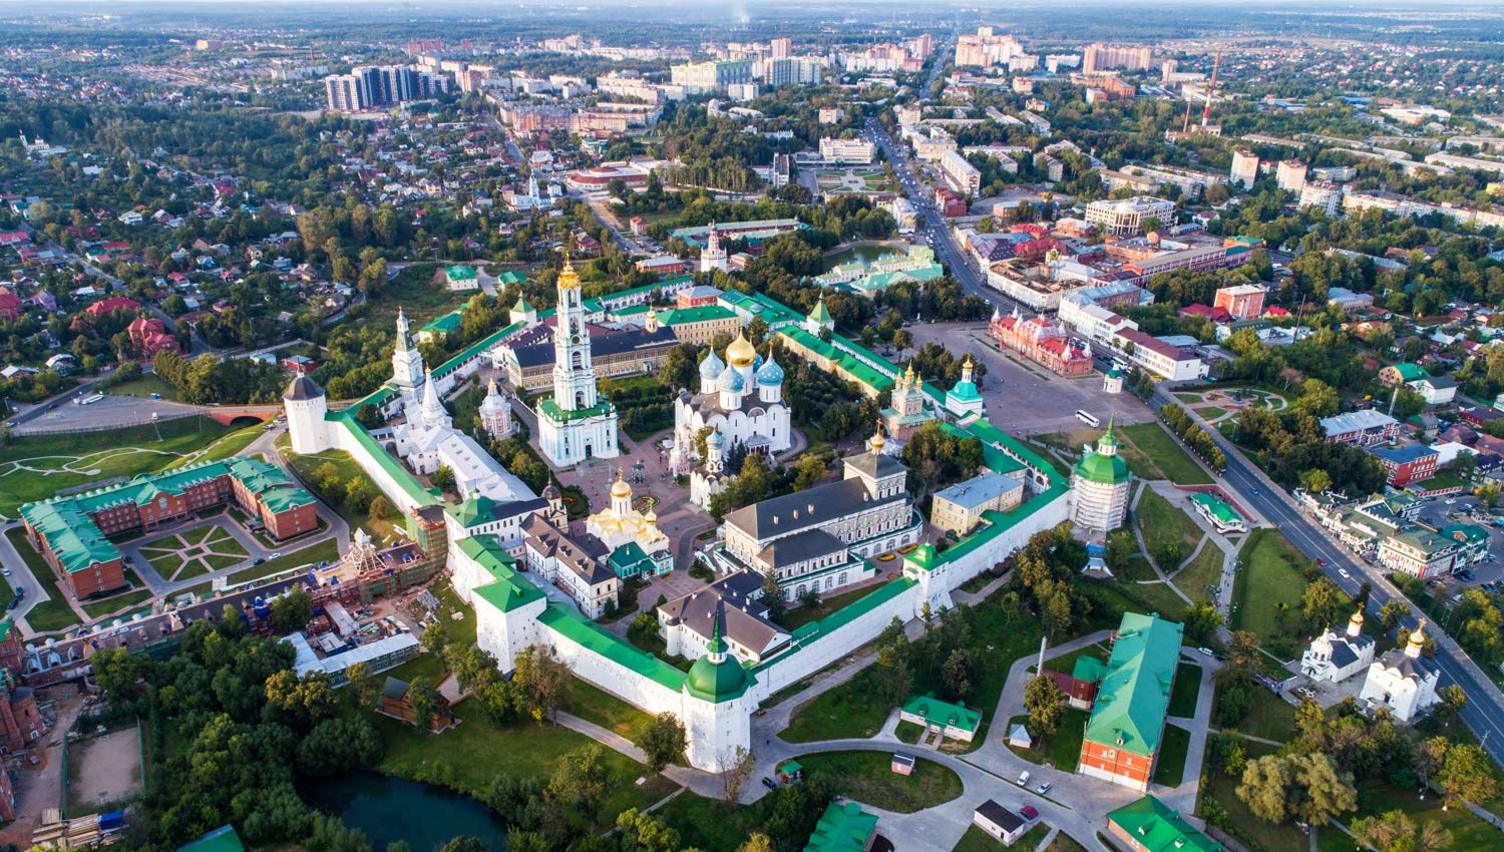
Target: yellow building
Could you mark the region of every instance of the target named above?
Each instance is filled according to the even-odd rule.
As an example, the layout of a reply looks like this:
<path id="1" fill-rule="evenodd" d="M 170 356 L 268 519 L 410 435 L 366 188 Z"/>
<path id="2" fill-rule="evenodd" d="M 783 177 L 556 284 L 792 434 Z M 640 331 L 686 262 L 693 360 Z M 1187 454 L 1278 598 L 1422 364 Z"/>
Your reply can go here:
<path id="1" fill-rule="evenodd" d="M 622 477 L 622 471 L 618 467 L 616 479 L 610 490 L 610 506 L 588 517 L 586 526 L 587 532 L 602 541 L 611 552 L 634 543 L 654 564 L 656 573 L 666 573 L 672 569 L 672 557 L 668 538 L 657 526 L 657 515 L 650 509 L 645 513 L 632 508 L 632 488 Z"/>
<path id="2" fill-rule="evenodd" d="M 931 523 L 938 528 L 965 535 L 978 525 L 985 511 L 1007 511 L 1019 505 L 1023 500 L 1024 484 L 1021 480 L 993 472 L 987 472 L 971 479 L 949 486 L 932 497 Z"/>

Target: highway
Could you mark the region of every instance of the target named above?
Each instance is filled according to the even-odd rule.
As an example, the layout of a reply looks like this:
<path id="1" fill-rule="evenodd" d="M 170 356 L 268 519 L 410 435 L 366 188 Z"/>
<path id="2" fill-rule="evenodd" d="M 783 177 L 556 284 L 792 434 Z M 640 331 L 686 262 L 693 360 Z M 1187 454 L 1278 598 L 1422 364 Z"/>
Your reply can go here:
<path id="1" fill-rule="evenodd" d="M 1222 448 L 1228 462 L 1223 476 L 1243 500 L 1254 506 L 1262 516 L 1310 558 L 1324 560 L 1323 573 L 1349 596 L 1356 596 L 1365 579 L 1371 584 L 1368 615 L 1376 620 L 1379 609 L 1391 599 L 1399 599 L 1412 613 L 1402 622 L 1413 629 L 1419 612 L 1383 577 L 1380 568 L 1356 559 L 1350 552 L 1326 536 L 1322 528 L 1294 505 L 1292 498 L 1254 467 L 1237 449 L 1203 421 L 1202 425 Z M 1468 699 L 1460 717 L 1479 738 L 1495 761 L 1504 764 L 1504 708 L 1499 699 L 1499 692 L 1459 646 L 1437 626 L 1427 624 L 1427 634 L 1436 640 L 1436 661 L 1441 669 L 1440 687 L 1455 683 L 1462 687 Z M 1153 408 L 1175 401 L 1162 385 L 1152 398 Z"/>

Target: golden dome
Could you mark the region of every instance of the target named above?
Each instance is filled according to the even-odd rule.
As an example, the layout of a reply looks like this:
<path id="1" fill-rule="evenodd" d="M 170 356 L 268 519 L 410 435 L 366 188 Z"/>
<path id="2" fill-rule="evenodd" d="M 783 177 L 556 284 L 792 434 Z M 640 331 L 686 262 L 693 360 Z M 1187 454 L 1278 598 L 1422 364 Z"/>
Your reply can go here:
<path id="1" fill-rule="evenodd" d="M 644 517 L 644 521 L 650 526 L 655 526 L 657 521 L 657 515 L 650 507 Z"/>
<path id="2" fill-rule="evenodd" d="M 1421 619 L 1418 624 L 1415 630 L 1409 634 L 1408 644 L 1418 648 L 1424 645 L 1426 638 L 1424 634 L 1424 629 L 1426 624 L 1425 619 Z"/>
<path id="3" fill-rule="evenodd" d="M 726 352 L 726 359 L 733 367 L 747 367 L 752 365 L 756 357 L 756 352 L 754 348 L 741 332 L 736 339 L 728 346 Z"/>
<path id="4" fill-rule="evenodd" d="M 622 477 L 622 471 L 618 467 L 616 480 L 609 491 L 612 498 L 629 498 L 632 494 L 632 490 L 629 484 L 626 483 Z"/>
<path id="5" fill-rule="evenodd" d="M 566 251 L 563 265 L 557 279 L 557 284 L 560 289 L 575 288 L 580 287 L 580 279 L 573 267 L 567 252 Z"/>
<path id="6" fill-rule="evenodd" d="M 1354 612 L 1354 613 L 1350 618 L 1350 623 L 1360 625 L 1363 623 L 1364 619 L 1361 607 Z"/>
<path id="7" fill-rule="evenodd" d="M 881 423 L 879 422 L 878 427 L 870 442 L 871 452 L 877 454 L 882 452 L 886 442 L 882 432 Z"/>

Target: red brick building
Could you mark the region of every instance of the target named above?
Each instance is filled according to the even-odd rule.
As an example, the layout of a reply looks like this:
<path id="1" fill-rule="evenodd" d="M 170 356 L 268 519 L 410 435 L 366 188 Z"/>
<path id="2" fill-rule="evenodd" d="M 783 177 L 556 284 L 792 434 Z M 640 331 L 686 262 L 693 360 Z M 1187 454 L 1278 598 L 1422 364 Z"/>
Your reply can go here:
<path id="1" fill-rule="evenodd" d="M 315 530 L 318 524 L 314 498 L 278 468 L 259 459 L 243 457 L 206 463 L 150 476 L 142 476 L 113 487 L 28 504 L 20 510 L 29 539 L 46 561 L 68 582 L 76 598 L 84 598 L 126 586 L 122 556 L 108 537 L 131 530 L 148 530 L 193 518 L 198 512 L 232 504 L 262 522 L 270 534 L 280 539 Z"/>
<path id="2" fill-rule="evenodd" d="M 1149 615 L 1128 612 L 1123 615 L 1084 734 L 1077 772 L 1141 791 L 1147 791 L 1156 765 L 1183 635 L 1181 625 Z"/>
<path id="3" fill-rule="evenodd" d="M 132 347 L 142 358 L 150 358 L 162 350 L 180 351 L 181 348 L 176 337 L 167 331 L 165 324 L 160 318 L 141 316 L 132 321 L 127 329 Z"/>
<path id="4" fill-rule="evenodd" d="M 996 311 L 989 325 L 989 332 L 1002 347 L 1019 353 L 1059 375 L 1070 377 L 1089 375 L 1093 369 L 1093 359 L 1086 349 L 1071 343 L 1062 327 L 1041 315 L 1023 320 L 1017 312 L 1007 317 Z"/>
<path id="5" fill-rule="evenodd" d="M 1439 454 L 1427 447 L 1420 445 L 1408 445 L 1394 447 L 1382 446 L 1371 448 L 1368 452 L 1377 459 L 1385 472 L 1387 485 L 1398 488 L 1411 483 L 1423 481 L 1432 477 L 1436 474 L 1439 464 Z"/>

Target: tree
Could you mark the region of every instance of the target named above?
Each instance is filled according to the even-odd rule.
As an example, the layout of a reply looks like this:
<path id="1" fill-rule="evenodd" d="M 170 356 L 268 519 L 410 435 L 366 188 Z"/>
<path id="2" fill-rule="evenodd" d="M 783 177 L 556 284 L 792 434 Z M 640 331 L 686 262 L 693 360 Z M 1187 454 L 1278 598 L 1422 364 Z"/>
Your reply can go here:
<path id="1" fill-rule="evenodd" d="M 1435 852 L 1452 848 L 1452 835 L 1433 820 L 1426 820 L 1418 825 L 1401 810 L 1391 810 L 1379 816 L 1364 817 L 1354 821 L 1351 827 L 1354 835 L 1360 842 L 1381 852 Z"/>
<path id="2" fill-rule="evenodd" d="M 285 594 L 273 599 L 270 608 L 270 620 L 273 630 L 280 635 L 303 631 L 313 616 L 313 605 L 306 591 L 299 584 Z"/>
<path id="3" fill-rule="evenodd" d="M 1448 750 L 1438 778 L 1442 789 L 1446 792 L 1449 803 L 1458 800 L 1475 804 L 1487 801 L 1495 795 L 1496 783 L 1490 758 L 1480 746 L 1475 744 L 1454 744 Z"/>
<path id="4" fill-rule="evenodd" d="M 946 691 L 950 697 L 957 701 L 963 701 L 969 696 L 972 686 L 972 679 L 975 666 L 971 655 L 967 649 L 958 647 L 952 650 L 942 667 L 942 678 Z"/>
<path id="5" fill-rule="evenodd" d="M 1312 468 L 1303 472 L 1300 477 L 1302 485 L 1307 492 L 1313 495 L 1319 495 L 1331 489 L 1332 483 L 1331 477 L 1325 470 L 1318 468 Z"/>
<path id="6" fill-rule="evenodd" d="M 774 847 L 771 840 L 768 835 L 758 832 L 754 832 L 738 848 L 735 852 L 773 852 Z"/>
<path id="7" fill-rule="evenodd" d="M 439 852 L 487 852 L 488 846 L 479 838 L 467 835 L 463 835 L 452 838 L 441 847 Z"/>
<path id="8" fill-rule="evenodd" d="M 1052 677 L 1044 673 L 1040 673 L 1030 680 L 1026 686 L 1024 698 L 1024 705 L 1029 715 L 1029 727 L 1037 735 L 1048 736 L 1054 733 L 1064 715 L 1066 697 Z"/>
<path id="9" fill-rule="evenodd" d="M 347 683 L 358 707 L 365 708 L 373 706 L 379 692 L 381 685 L 373 674 L 368 663 L 362 661 L 352 664 L 346 671 Z"/>
<path id="10" fill-rule="evenodd" d="M 1266 755 L 1249 762 L 1245 767 L 1241 781 L 1235 792 L 1256 816 L 1275 824 L 1283 823 L 1287 817 L 1286 793 L 1290 783 L 1289 771 L 1284 761 L 1276 755 Z"/>
<path id="11" fill-rule="evenodd" d="M 774 572 L 769 571 L 764 576 L 760 601 L 767 607 L 767 618 L 774 623 L 781 623 L 786 613 L 786 603 Z"/>
<path id="12" fill-rule="evenodd" d="M 1388 601 L 1381 607 L 1379 615 L 1381 624 L 1386 633 L 1395 629 L 1400 623 L 1402 618 L 1407 614 L 1408 610 L 1404 603 L 1396 598 Z"/>
<path id="13" fill-rule="evenodd" d="M 281 669 L 265 680 L 264 689 L 265 697 L 270 704 L 284 712 L 291 722 L 305 730 L 325 719 L 331 718 L 339 712 L 341 702 L 331 686 L 327 675 L 322 672 L 314 672 L 301 679 L 293 669 Z"/>
<path id="14" fill-rule="evenodd" d="M 414 678 L 410 683 L 407 698 L 408 707 L 412 710 L 415 724 L 425 733 L 430 730 L 433 717 L 439 710 L 441 698 L 434 686 L 431 678 L 424 676 Z"/>
<path id="15" fill-rule="evenodd" d="M 636 852 L 677 852 L 681 849 L 679 833 L 653 814 L 641 812 L 634 807 L 619 814 L 616 821 L 616 826 L 627 843 L 626 849 Z"/>
<path id="16" fill-rule="evenodd" d="M 1323 576 L 1308 584 L 1303 594 L 1302 603 L 1302 612 L 1306 626 L 1314 628 L 1323 628 L 1334 623 L 1341 605 L 1341 593 L 1331 581 Z"/>
<path id="17" fill-rule="evenodd" d="M 605 764 L 603 747 L 595 743 L 589 743 L 564 755 L 554 770 L 546 789 L 548 798 L 565 806 L 588 812 L 598 803 L 610 778 L 610 768 Z"/>
<path id="18" fill-rule="evenodd" d="M 533 645 L 524 649 L 517 657 L 512 683 L 526 711 L 537 721 L 552 718 L 562 702 L 565 691 L 572 675 L 569 669 L 554 653 L 550 646 Z"/>
<path id="19" fill-rule="evenodd" d="M 455 477 L 453 471 L 445 465 L 440 465 L 430 477 L 433 486 L 444 491 L 451 491 L 455 486 Z"/>
<path id="20" fill-rule="evenodd" d="M 745 747 L 738 745 L 722 756 L 723 770 L 721 774 L 723 793 L 723 800 L 728 810 L 734 809 L 739 800 L 743 788 L 755 768 L 755 756 Z"/>
<path id="21" fill-rule="evenodd" d="M 674 713 L 666 711 L 655 716 L 645 729 L 637 743 L 648 758 L 648 765 L 655 773 L 662 772 L 669 764 L 681 762 L 687 743 L 686 729 L 682 721 Z"/>
<path id="22" fill-rule="evenodd" d="M 1293 781 L 1300 793 L 1295 798 L 1294 813 L 1309 825 L 1323 825 L 1333 818 L 1357 809 L 1357 793 L 1351 782 L 1351 773 L 1339 773 L 1336 764 L 1328 755 L 1318 754 L 1292 755 L 1286 758 L 1293 768 Z"/>
<path id="23" fill-rule="evenodd" d="M 332 775 L 375 765 L 381 758 L 383 747 L 381 736 L 364 716 L 347 716 L 325 720 L 317 724 L 298 744 L 297 758 L 299 770 L 310 775 Z"/>
<path id="24" fill-rule="evenodd" d="M 910 664 L 912 650 L 906 632 L 896 615 L 889 625 L 879 637 L 879 646 L 875 670 L 879 677 L 885 703 L 896 706 L 908 697 L 912 679 Z"/>

